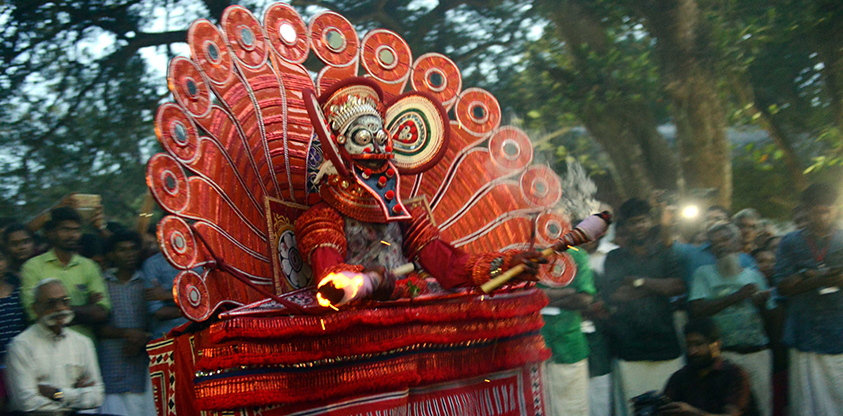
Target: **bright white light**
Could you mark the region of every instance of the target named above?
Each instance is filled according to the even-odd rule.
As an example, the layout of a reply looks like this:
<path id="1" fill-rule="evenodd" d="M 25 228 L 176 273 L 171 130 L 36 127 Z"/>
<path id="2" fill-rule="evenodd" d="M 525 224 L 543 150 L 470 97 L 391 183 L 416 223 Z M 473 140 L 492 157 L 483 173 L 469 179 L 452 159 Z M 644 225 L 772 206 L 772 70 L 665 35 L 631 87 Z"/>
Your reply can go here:
<path id="1" fill-rule="evenodd" d="M 682 211 L 682 216 L 689 219 L 696 218 L 699 214 L 699 210 L 697 206 L 691 205 L 690 206 L 686 206 Z"/>

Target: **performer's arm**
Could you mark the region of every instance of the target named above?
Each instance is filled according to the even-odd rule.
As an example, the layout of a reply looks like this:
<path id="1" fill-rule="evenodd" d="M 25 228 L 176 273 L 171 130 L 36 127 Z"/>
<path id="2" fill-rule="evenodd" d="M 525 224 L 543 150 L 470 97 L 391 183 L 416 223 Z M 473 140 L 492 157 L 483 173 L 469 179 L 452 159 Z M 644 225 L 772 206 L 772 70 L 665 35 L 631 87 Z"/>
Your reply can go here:
<path id="1" fill-rule="evenodd" d="M 344 228 L 344 219 L 337 211 L 325 203 L 320 203 L 310 208 L 297 219 L 295 225 L 299 248 L 303 257 L 311 267 L 318 281 L 331 272 L 348 271 L 354 271 L 359 272 L 363 270 L 362 266 L 345 264 L 345 259 L 347 247 Z"/>
<path id="2" fill-rule="evenodd" d="M 436 278 L 444 289 L 466 285 L 479 286 L 517 264 L 525 264 L 527 268 L 526 272 L 520 277 L 525 278 L 536 274 L 538 265 L 538 253 L 528 253 L 515 250 L 509 250 L 505 252 L 499 252 L 476 254 L 469 254 L 444 242 L 439 239 L 439 230 L 433 225 L 428 216 L 427 211 L 417 206 L 412 212 L 413 220 L 405 224 L 404 231 L 404 251 L 408 259 L 418 261 L 425 270 Z"/>

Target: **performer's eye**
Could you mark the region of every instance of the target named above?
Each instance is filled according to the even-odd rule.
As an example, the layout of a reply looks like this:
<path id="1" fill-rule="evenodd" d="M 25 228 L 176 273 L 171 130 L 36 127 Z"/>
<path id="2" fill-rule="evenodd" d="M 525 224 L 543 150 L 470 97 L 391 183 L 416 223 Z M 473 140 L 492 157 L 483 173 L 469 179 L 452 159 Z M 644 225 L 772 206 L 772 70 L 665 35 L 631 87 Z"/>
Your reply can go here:
<path id="1" fill-rule="evenodd" d="M 379 129 L 375 136 L 376 140 L 379 145 L 383 145 L 386 141 L 388 137 L 386 132 L 382 129 Z"/>
<path id="2" fill-rule="evenodd" d="M 372 134 L 368 130 L 362 129 L 354 133 L 353 138 L 354 143 L 361 146 L 369 144 L 372 142 Z"/>

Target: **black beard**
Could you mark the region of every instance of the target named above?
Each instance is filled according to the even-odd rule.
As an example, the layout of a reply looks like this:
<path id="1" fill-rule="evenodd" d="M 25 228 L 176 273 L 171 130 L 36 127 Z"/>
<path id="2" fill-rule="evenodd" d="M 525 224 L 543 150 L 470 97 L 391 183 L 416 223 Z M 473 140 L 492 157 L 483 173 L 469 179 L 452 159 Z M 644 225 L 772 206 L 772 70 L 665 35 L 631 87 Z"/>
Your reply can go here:
<path id="1" fill-rule="evenodd" d="M 714 364 L 715 359 L 710 356 L 703 356 L 699 357 L 687 357 L 688 366 L 696 370 L 703 370 L 710 367 Z"/>

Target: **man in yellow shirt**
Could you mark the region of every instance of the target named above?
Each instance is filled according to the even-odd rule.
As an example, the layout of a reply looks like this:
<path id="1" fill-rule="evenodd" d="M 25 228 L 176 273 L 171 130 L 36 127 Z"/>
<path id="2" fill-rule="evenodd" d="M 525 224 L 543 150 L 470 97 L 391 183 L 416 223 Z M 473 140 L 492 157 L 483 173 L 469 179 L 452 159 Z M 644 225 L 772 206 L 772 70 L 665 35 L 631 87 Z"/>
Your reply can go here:
<path id="1" fill-rule="evenodd" d="M 77 211 L 70 207 L 61 207 L 51 211 L 51 220 L 44 225 L 46 235 L 52 246 L 51 250 L 24 263 L 21 270 L 21 299 L 30 320 L 34 320 L 35 315 L 31 307 L 33 303 L 32 290 L 44 278 L 57 278 L 67 287 L 70 298 L 70 306 L 76 316 L 69 327 L 95 342 L 95 335 L 92 326 L 106 322 L 110 311 L 110 304 L 101 271 L 95 262 L 77 254 L 81 235 L 82 220 Z"/>

